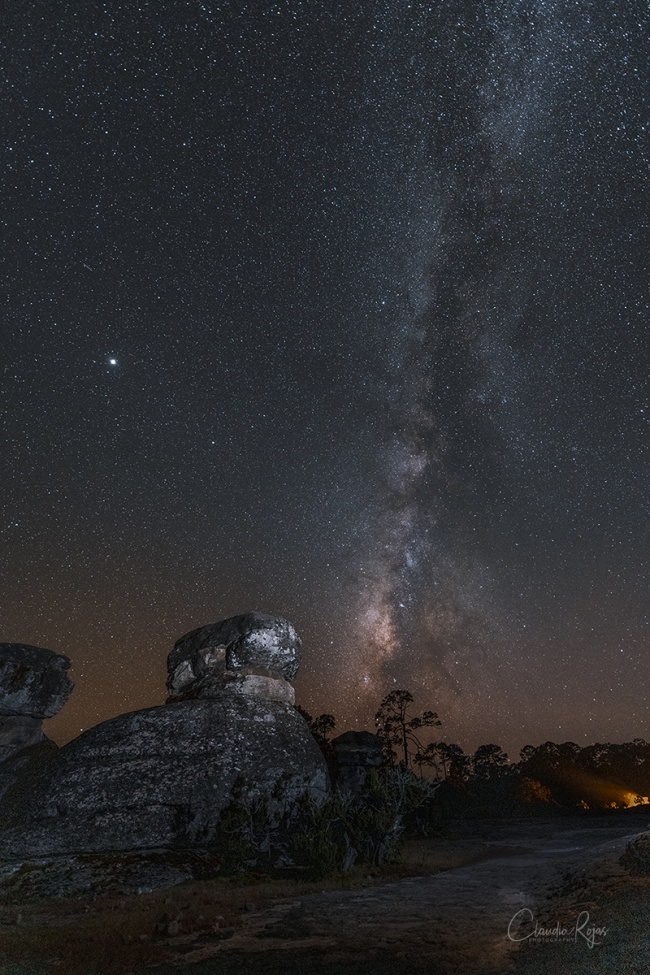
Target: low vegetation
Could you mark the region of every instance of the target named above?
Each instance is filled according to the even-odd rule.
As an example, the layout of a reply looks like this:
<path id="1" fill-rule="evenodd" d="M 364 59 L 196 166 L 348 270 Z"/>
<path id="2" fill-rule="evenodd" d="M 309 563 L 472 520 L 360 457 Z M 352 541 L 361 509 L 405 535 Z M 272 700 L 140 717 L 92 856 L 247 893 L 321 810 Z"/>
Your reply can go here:
<path id="1" fill-rule="evenodd" d="M 359 794 L 345 794 L 335 791 L 323 802 L 316 802 L 307 792 L 294 802 L 287 800 L 286 785 L 281 782 L 269 798 L 251 798 L 242 782 L 222 816 L 217 848 L 223 850 L 225 865 L 230 872 L 248 869 L 264 869 L 287 866 L 306 871 L 309 876 L 320 877 L 350 870 L 355 864 L 377 867 L 384 863 L 398 861 L 406 818 L 434 796 L 435 785 L 418 778 L 405 768 L 386 768 L 369 772 L 364 789 Z"/>
<path id="2" fill-rule="evenodd" d="M 371 868 L 365 863 L 320 879 L 309 878 L 309 870 L 277 867 L 268 871 L 253 869 L 227 876 L 216 871 L 211 879 L 188 882 L 177 887 L 141 894 L 81 897 L 0 907 L 0 971 L 20 975 L 110 975 L 147 970 L 147 966 L 171 960 L 184 945 L 196 944 L 207 938 L 229 940 L 253 910 L 258 911 L 280 902 L 327 891 L 360 889 L 378 884 L 394 882 L 406 877 L 431 874 L 475 862 L 483 856 L 483 844 L 463 842 L 457 851 L 448 834 L 444 836 L 402 840 L 400 860 Z"/>
<path id="3" fill-rule="evenodd" d="M 580 814 L 644 804 L 650 791 L 650 744 L 640 739 L 625 745 L 597 745 L 582 748 L 572 743 L 527 746 L 514 764 L 497 744 L 485 744 L 469 756 L 456 744 L 435 739 L 440 722 L 434 711 L 416 712 L 410 692 L 397 690 L 384 698 L 377 713 L 377 729 L 383 746 L 384 766 L 368 771 L 364 788 L 353 794 L 332 793 L 324 802 L 316 803 L 308 794 L 289 800 L 286 783 L 280 781 L 272 797 L 254 798 L 241 782 L 223 814 L 215 843 L 201 851 L 170 850 L 166 870 L 192 863 L 187 882 L 151 892 L 120 894 L 96 885 L 87 896 L 36 901 L 33 896 L 0 907 L 0 971 L 20 975 L 99 975 L 145 971 L 147 966 L 172 962 L 181 944 L 192 945 L 207 939 L 230 939 L 249 914 L 284 900 L 329 890 L 348 890 L 473 863 L 484 855 L 484 844 L 477 840 L 472 845 L 473 819 Z M 631 874 L 650 875 L 650 849 L 641 838 L 630 845 L 621 862 Z M 306 715 L 332 770 L 334 764 L 331 742 L 336 720 L 329 714 L 313 720 Z M 454 830 L 464 821 L 463 843 L 454 845 Z"/>

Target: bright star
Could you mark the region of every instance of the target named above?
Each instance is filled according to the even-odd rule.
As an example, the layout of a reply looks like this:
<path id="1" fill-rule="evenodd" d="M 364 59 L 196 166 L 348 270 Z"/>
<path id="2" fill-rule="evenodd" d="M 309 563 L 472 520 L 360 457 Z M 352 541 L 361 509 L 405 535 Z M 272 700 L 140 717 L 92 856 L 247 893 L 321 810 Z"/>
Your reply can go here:
<path id="1" fill-rule="evenodd" d="M 112 357 L 108 359 L 108 364 L 112 366 L 116 366 L 118 365 L 118 361 L 116 358 Z"/>

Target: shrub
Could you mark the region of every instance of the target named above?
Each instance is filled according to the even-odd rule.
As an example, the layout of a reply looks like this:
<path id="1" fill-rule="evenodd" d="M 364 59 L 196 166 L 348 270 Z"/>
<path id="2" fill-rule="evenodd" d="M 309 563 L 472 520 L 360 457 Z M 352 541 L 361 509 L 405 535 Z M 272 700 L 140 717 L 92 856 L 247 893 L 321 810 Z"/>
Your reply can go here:
<path id="1" fill-rule="evenodd" d="M 374 866 L 397 859 L 404 828 L 404 817 L 430 799 L 436 787 L 401 768 L 370 771 L 362 794 L 345 794 L 335 791 L 323 802 L 317 802 L 306 792 L 296 801 L 288 802 L 284 783 L 280 782 L 270 798 L 251 797 L 240 782 L 229 806 L 223 811 L 218 832 L 226 867 L 232 870 L 267 869 L 292 865 L 317 876 L 348 870 L 356 863 Z"/>

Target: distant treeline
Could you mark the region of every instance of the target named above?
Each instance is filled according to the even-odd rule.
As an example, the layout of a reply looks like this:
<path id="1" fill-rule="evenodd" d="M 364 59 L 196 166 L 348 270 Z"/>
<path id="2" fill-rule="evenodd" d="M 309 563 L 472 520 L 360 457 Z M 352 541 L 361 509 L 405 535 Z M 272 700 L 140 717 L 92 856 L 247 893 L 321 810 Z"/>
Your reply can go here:
<path id="1" fill-rule="evenodd" d="M 415 712 L 413 696 L 407 690 L 394 690 L 383 699 L 376 714 L 377 734 L 382 741 L 385 766 L 412 770 L 414 774 L 440 784 L 436 794 L 436 806 L 452 815 L 512 815 L 536 812 L 569 812 L 629 807 L 648 803 L 650 792 L 650 743 L 639 737 L 628 743 L 598 743 L 582 747 L 573 742 L 556 743 L 549 741 L 537 746 L 527 745 L 520 752 L 519 761 L 513 762 L 498 744 L 480 745 L 472 755 L 467 755 L 459 745 L 434 739 L 434 730 L 442 724 L 434 711 Z M 302 711 L 335 773 L 330 743 L 336 727 L 333 715 L 322 715 L 314 720 Z"/>

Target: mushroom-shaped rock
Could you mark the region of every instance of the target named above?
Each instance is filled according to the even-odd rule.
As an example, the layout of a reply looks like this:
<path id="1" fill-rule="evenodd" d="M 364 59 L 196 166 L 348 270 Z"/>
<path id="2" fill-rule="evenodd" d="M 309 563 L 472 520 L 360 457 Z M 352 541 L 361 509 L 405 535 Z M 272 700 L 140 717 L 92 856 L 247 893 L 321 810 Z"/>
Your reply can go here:
<path id="1" fill-rule="evenodd" d="M 70 666 L 70 659 L 47 649 L 23 644 L 1 643 L 0 648 L 0 715 L 27 716 L 42 720 L 57 713 L 66 701 L 73 687 L 67 672 Z"/>
<path id="2" fill-rule="evenodd" d="M 293 703 L 294 697 L 293 690 L 288 682 L 296 675 L 300 660 L 301 641 L 292 624 L 286 619 L 259 613 L 250 613 L 237 616 L 193 630 L 177 641 L 168 659 L 168 677 L 167 686 L 171 701 L 195 698 L 210 698 L 225 691 L 248 696 Z"/>
<path id="3" fill-rule="evenodd" d="M 168 661 L 170 700 L 164 705 L 122 715 L 92 728 L 61 749 L 54 764 L 47 768 L 22 824 L 15 824 L 24 806 L 6 803 L 5 830 L 0 809 L 0 857 L 36 856 L 74 852 L 210 844 L 218 833 L 220 813 L 229 803 L 234 788 L 243 785 L 249 796 L 273 798 L 280 780 L 288 803 L 307 792 L 316 802 L 325 797 L 330 785 L 325 759 L 302 716 L 292 705 L 294 691 L 286 676 L 297 671 L 300 640 L 288 621 L 252 613 L 196 630 L 179 640 Z"/>
<path id="4" fill-rule="evenodd" d="M 42 720 L 59 712 L 74 686 L 66 673 L 71 663 L 67 657 L 46 649 L 23 644 L 3 643 L 0 647 L 0 763 L 23 749 L 43 741 Z"/>

